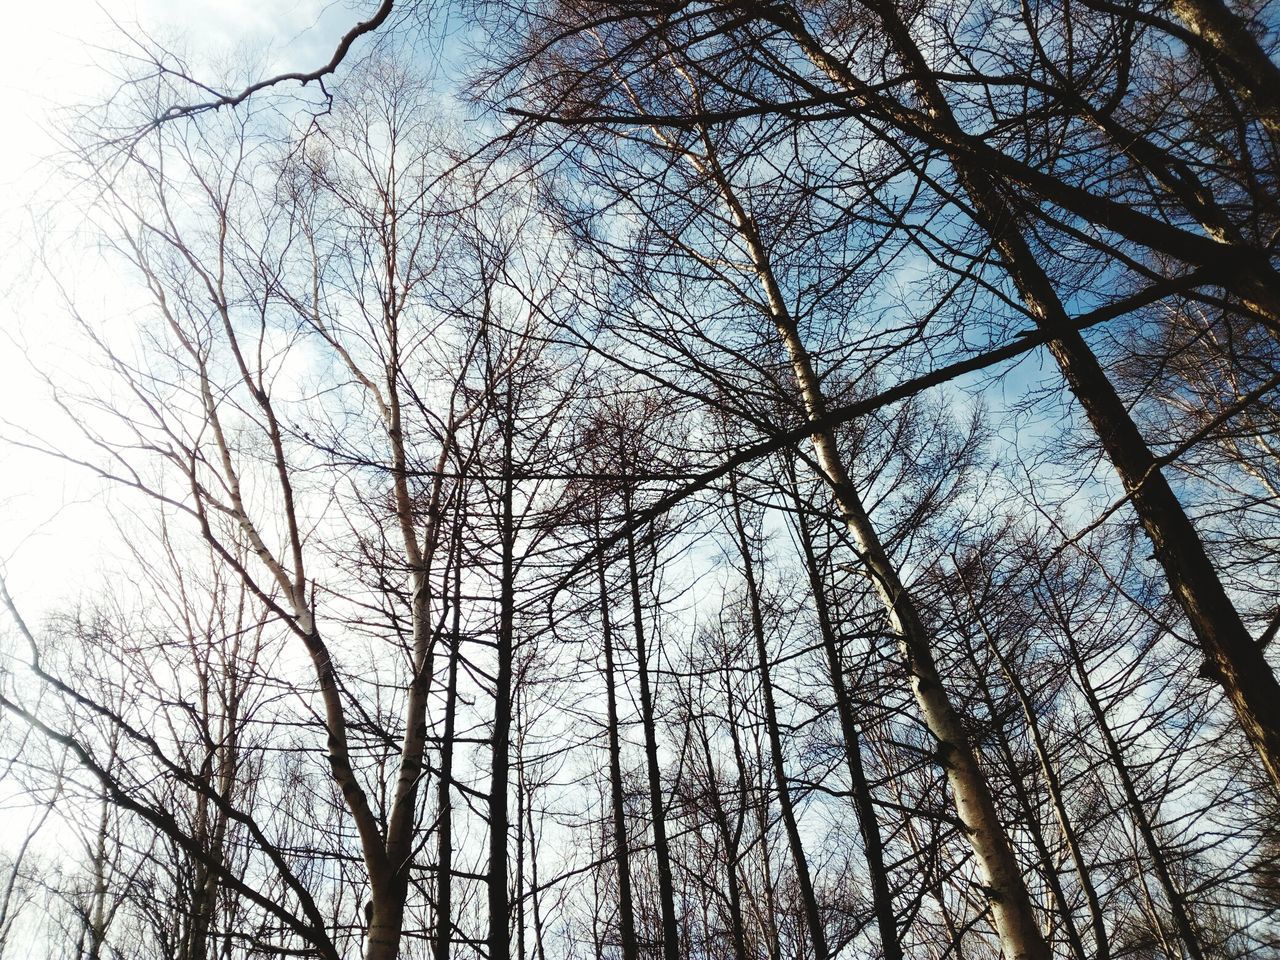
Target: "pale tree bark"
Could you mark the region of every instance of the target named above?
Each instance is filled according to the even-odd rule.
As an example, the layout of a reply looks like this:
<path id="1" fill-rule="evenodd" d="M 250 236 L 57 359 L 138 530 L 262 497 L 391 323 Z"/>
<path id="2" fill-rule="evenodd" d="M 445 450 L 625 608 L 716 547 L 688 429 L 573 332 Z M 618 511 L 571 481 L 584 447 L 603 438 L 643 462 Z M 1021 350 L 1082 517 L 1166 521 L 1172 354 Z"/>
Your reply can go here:
<path id="1" fill-rule="evenodd" d="M 23 831 L 19 842 L 6 866 L 6 874 L 0 894 L 0 960 L 4 958 L 9 948 L 17 939 L 13 936 L 16 925 L 33 898 L 29 888 L 32 884 L 23 874 L 31 865 L 28 858 L 33 851 L 33 845 L 63 794 L 63 779 L 65 773 L 60 764 L 53 769 L 54 782 L 49 798 Z M 24 750 L 20 744 L 18 752 L 19 756 Z"/>
<path id="2" fill-rule="evenodd" d="M 441 538 L 446 470 L 459 426 L 475 413 L 475 404 L 462 413 L 451 409 L 440 440 L 440 448 L 427 491 L 424 522 L 420 531 L 417 516 L 424 511 L 421 499 L 409 487 L 408 451 L 410 439 L 403 419 L 400 379 L 402 374 L 398 309 L 389 310 L 385 320 L 389 354 L 385 385 L 376 397 L 383 416 L 392 457 L 393 501 L 409 572 L 411 651 L 407 701 L 404 710 L 404 729 L 398 756 L 399 766 L 386 827 L 385 847 L 389 871 L 377 883 L 371 879 L 372 894 L 366 960 L 393 960 L 399 953 L 410 871 L 418 838 L 418 804 L 426 776 L 427 710 L 433 679 L 434 650 L 438 632 L 432 617 L 432 576 Z"/>
<path id="3" fill-rule="evenodd" d="M 384 911 L 367 945 L 366 960 L 394 958 L 400 933 L 392 893 L 394 870 L 390 867 L 381 827 L 353 765 L 343 692 L 331 650 L 317 624 L 305 558 L 303 526 L 299 519 L 291 467 L 285 448 L 285 434 L 271 392 L 271 381 L 262 353 L 242 343 L 232 312 L 233 299 L 226 289 L 225 263 L 229 233 L 224 209 L 216 269 L 207 268 L 182 241 L 183 231 L 166 211 L 160 228 L 169 239 L 174 254 L 187 264 L 209 298 L 227 362 L 261 425 L 268 467 L 280 498 L 279 524 L 284 528 L 284 545 L 278 552 L 270 547 L 245 498 L 233 431 L 227 427 L 219 398 L 224 388 L 214 379 L 209 348 L 184 323 L 179 304 L 172 300 L 163 278 L 146 249 L 131 234 L 127 243 L 163 320 L 191 368 L 195 389 L 200 399 L 209 449 L 193 451 L 187 467 L 195 517 L 203 537 L 218 558 L 237 574 L 268 610 L 279 615 L 301 642 L 313 667 L 326 733 L 326 758 L 332 779 L 353 822 L 375 900 L 384 904 Z M 215 530 L 215 518 L 234 522 L 253 557 L 262 565 L 272 586 L 264 585 Z M 221 490 L 218 496 L 196 471 L 199 457 L 217 474 Z"/>
<path id="4" fill-rule="evenodd" d="M 107 797 L 103 796 L 100 801 L 97 828 L 89 852 L 91 886 L 87 900 L 82 907 L 85 939 L 85 960 L 102 960 L 107 935 L 114 911 L 109 908 L 109 845 L 112 839 L 111 828 L 112 807 Z"/>
<path id="5" fill-rule="evenodd" d="M 973 649 L 968 649 L 968 657 L 975 670 L 975 676 L 990 718 L 991 737 L 995 740 L 998 754 L 1008 772 L 1008 781 L 1017 805 L 1019 822 L 1030 839 L 1041 865 L 1040 873 L 1057 908 L 1071 953 L 1078 960 L 1089 960 L 1090 956 L 1086 949 L 1074 916 L 1071 901 L 1062 882 L 1058 861 L 1051 848 L 1039 815 L 1037 804 L 1024 778 L 1023 769 L 1005 727 L 1002 705 L 992 689 L 986 673 L 986 667 Z"/>

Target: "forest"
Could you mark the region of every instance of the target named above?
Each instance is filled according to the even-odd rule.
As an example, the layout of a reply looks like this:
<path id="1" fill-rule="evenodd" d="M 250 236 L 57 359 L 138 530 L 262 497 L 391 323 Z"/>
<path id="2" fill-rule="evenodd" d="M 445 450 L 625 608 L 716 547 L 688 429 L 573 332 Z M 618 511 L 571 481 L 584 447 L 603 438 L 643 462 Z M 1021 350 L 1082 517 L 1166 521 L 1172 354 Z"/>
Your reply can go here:
<path id="1" fill-rule="evenodd" d="M 203 60 L 197 21 L 183 47 L 139 30 L 119 36 L 108 95 L 79 112 L 56 163 L 79 227 L 128 297 L 118 316 L 68 291 L 61 307 L 92 378 L 41 370 L 57 427 L 0 419 L 0 455 L 36 455 L 93 480 L 118 563 L 104 583 L 36 598 L 13 586 L 24 553 L 4 544 L 0 595 L 0 959 L 217 960 L 1226 960 L 1280 957 L 1280 112 L 1277 9 L 1262 0 L 352 0 L 339 41 L 298 71 L 274 72 L 247 55 Z"/>

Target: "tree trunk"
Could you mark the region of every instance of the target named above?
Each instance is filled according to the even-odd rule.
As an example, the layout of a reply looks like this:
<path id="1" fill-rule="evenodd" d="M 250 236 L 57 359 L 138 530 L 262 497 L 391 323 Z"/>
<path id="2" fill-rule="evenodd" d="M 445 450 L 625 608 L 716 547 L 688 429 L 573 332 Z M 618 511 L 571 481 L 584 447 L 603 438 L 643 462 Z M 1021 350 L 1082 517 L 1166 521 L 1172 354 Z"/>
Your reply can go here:
<path id="1" fill-rule="evenodd" d="M 1237 92 L 1271 134 L 1280 136 L 1280 71 L 1251 32 L 1246 22 L 1220 0 L 1173 0 L 1172 10 L 1190 32 L 1199 37 L 1213 54 L 1209 59 L 1224 72 Z"/>
<path id="2" fill-rule="evenodd" d="M 598 557 L 597 566 L 604 652 L 608 734 L 610 800 L 614 837 L 613 850 L 618 888 L 618 903 L 623 960 L 639 960 L 639 951 L 632 898 L 629 842 L 626 821 L 621 765 L 620 726 L 617 703 L 617 683 L 614 653 L 612 621 L 606 583 L 604 559 L 602 554 Z M 599 541 L 599 526 L 597 518 L 596 530 Z"/>
<path id="3" fill-rule="evenodd" d="M 91 853 L 91 862 L 93 886 L 90 892 L 90 898 L 84 913 L 87 937 L 86 960 L 101 960 L 106 938 L 109 916 L 107 901 L 109 891 L 108 876 L 108 844 L 110 836 L 110 822 L 111 806 L 105 793 L 101 800 L 99 819 Z M 117 745 L 113 734 L 112 743 L 113 760 Z"/>
<path id="4" fill-rule="evenodd" d="M 488 807 L 489 831 L 488 907 L 488 960 L 508 960 L 510 955 L 507 850 L 509 823 L 508 805 L 512 667 L 514 648 L 514 571 L 513 448 L 512 397 L 508 390 L 503 428 L 503 452 L 501 490 L 501 573 L 499 622 L 496 647 L 497 666 L 491 753 L 491 784 Z"/>
<path id="5" fill-rule="evenodd" d="M 992 730 L 1009 776 L 1009 780 L 1021 814 L 1020 819 L 1041 861 L 1042 874 L 1061 915 L 1069 947 L 1077 960 L 1090 960 L 1075 922 L 1071 905 L 1059 875 L 1057 864 L 1051 852 L 1034 803 L 1023 777 L 1021 768 L 1003 724 L 998 702 L 987 680 L 984 667 L 971 649 L 968 654 L 991 719 Z"/>
<path id="6" fill-rule="evenodd" d="M 1099 897 L 1065 802 L 1061 783 L 1041 732 L 1037 712 L 1018 674 L 1012 667 L 978 614 L 970 595 L 970 604 L 988 646 L 1000 665 L 1002 673 L 1019 702 L 1036 753 L 1052 806 L 1088 907 L 1095 943 L 1092 957 L 1096 960 L 1110 960 L 1111 951 L 1109 937 Z"/>
<path id="7" fill-rule="evenodd" d="M 399 877 L 387 877 L 380 880 L 375 879 L 369 908 L 364 960 L 398 960 L 407 886 Z"/>
<path id="8" fill-rule="evenodd" d="M 792 473 L 789 478 L 795 510 L 796 525 L 813 599 L 843 739 L 852 795 L 858 818 L 872 890 L 872 897 L 884 960 L 904 960 L 898 935 L 896 917 L 884 859 L 883 843 L 871 789 L 866 776 L 854 713 L 845 684 L 840 652 L 826 594 L 826 590 L 805 511 L 806 505 L 800 496 L 796 479 Z"/>
<path id="9" fill-rule="evenodd" d="M 1088 670 L 1075 639 L 1074 632 L 1062 611 L 1058 611 L 1058 620 L 1068 642 L 1074 667 L 1083 694 L 1100 733 L 1109 758 L 1115 770 L 1128 808 L 1145 846 L 1153 869 L 1168 902 L 1175 929 L 1193 960 L 1204 960 L 1204 951 L 1186 909 L 1185 898 L 1174 882 L 1164 853 L 1155 835 L 1154 827 L 1143 805 L 1122 750 L 1106 718 L 1105 710 L 1088 675 Z"/>
<path id="10" fill-rule="evenodd" d="M 458 669 L 461 640 L 461 564 L 460 536 L 461 518 L 457 518 L 454 539 L 454 563 L 449 658 L 447 670 L 444 728 L 440 754 L 440 771 L 438 788 L 436 888 L 436 915 L 433 960 L 449 960 L 452 938 L 452 864 L 453 860 L 451 783 L 452 779 L 456 722 Z"/>
<path id="11" fill-rule="evenodd" d="M 750 810 L 755 814 L 758 831 L 763 898 L 763 912 L 758 897 L 751 898 L 750 904 L 756 914 L 761 933 L 766 943 L 770 960 L 780 960 L 782 954 L 777 918 L 777 910 L 768 833 L 768 822 L 765 810 L 767 792 L 762 792 L 761 803 L 748 803 L 749 792 L 747 787 L 748 769 L 738 724 L 740 711 L 727 676 L 725 686 L 728 720 L 727 725 L 730 736 L 741 789 L 741 802 L 743 810 Z"/>
<path id="12" fill-rule="evenodd" d="M 816 960 L 827 960 L 829 953 L 824 926 L 813 885 L 795 814 L 786 773 L 766 641 L 761 599 L 753 562 L 752 549 L 742 521 L 735 477 L 731 474 L 730 481 L 734 524 L 743 563 L 743 574 L 747 587 L 751 626 L 755 643 L 770 758 L 781 815 L 800 889 L 803 909 Z"/>
<path id="13" fill-rule="evenodd" d="M 657 745 L 655 716 L 648 663 L 639 580 L 639 572 L 635 538 L 628 527 L 626 547 L 629 574 L 633 624 L 644 736 L 648 788 L 659 885 L 664 960 L 680 960 L 679 930 L 675 910 L 673 880 L 667 834 Z M 633 514 L 629 489 L 626 498 L 627 516 Z"/>
<path id="14" fill-rule="evenodd" d="M 699 725 L 699 738 L 707 771 L 707 787 L 712 809 L 713 819 L 725 851 L 726 882 L 734 960 L 747 960 L 747 949 L 741 899 L 741 886 L 738 876 L 741 855 L 740 850 L 741 828 L 735 832 L 730 826 L 728 814 L 720 794 L 720 784 L 711 749 L 710 740 L 703 725 Z M 739 804 L 745 804 L 745 786 L 739 777 Z M 740 808 L 739 817 L 744 816 Z"/>

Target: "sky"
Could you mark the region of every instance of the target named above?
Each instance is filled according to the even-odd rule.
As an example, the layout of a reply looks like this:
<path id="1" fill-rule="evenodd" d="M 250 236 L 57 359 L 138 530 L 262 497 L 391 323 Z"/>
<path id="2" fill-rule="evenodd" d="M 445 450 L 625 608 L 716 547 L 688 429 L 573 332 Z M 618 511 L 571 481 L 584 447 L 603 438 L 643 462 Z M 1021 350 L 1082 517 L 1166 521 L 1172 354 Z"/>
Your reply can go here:
<path id="1" fill-rule="evenodd" d="M 196 63 L 212 64 L 246 53 L 263 64 L 264 72 L 312 68 L 328 59 L 339 36 L 373 4 L 333 0 L 47 0 L 8 6 L 0 39 L 0 474 L 0 566 L 16 599 L 33 622 L 55 604 L 71 602 L 111 575 L 116 533 L 103 506 L 104 489 L 78 468 L 13 448 L 2 439 L 24 432 L 59 443 L 58 413 L 39 371 L 47 371 L 56 382 L 72 385 L 94 377 L 76 340 L 59 287 L 69 290 L 82 310 L 96 317 L 117 314 L 132 300 L 128 282 L 89 246 L 58 175 L 59 128 L 78 107 L 99 101 L 110 88 L 120 55 L 142 31 L 185 53 Z"/>

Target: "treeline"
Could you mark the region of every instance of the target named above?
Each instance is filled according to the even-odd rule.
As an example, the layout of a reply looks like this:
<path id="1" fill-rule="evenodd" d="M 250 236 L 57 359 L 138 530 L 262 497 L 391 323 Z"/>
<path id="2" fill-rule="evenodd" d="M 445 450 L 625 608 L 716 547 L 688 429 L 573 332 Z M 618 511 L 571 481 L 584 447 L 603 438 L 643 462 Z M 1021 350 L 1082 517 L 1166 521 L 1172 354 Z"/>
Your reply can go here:
<path id="1" fill-rule="evenodd" d="M 148 51 L 77 149 L 73 200 L 146 306 L 112 319 L 66 304 L 101 375 L 86 386 L 49 380 L 65 418 L 61 432 L 14 438 L 108 482 L 124 573 L 33 623 L 4 589 L 12 627 L 0 688 L 6 805 L 14 814 L 0 868 L 0 955 L 231 960 L 238 957 L 713 960 L 1242 958 L 1280 952 L 1280 695 L 1271 643 L 1279 630 L 1280 456 L 1279 74 L 1270 8 L 1191 0 L 780 3 L 396 4 L 388 0 L 344 39 L 328 68 L 221 92 L 165 50 Z"/>

